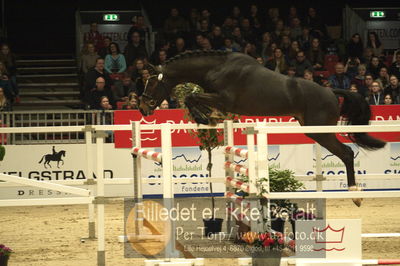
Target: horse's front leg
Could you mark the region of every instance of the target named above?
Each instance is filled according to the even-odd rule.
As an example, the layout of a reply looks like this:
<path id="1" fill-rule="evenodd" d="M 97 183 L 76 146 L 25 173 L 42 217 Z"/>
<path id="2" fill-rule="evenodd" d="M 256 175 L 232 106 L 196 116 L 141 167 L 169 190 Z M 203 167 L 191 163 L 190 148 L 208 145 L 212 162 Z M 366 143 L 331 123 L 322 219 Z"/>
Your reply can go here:
<path id="1" fill-rule="evenodd" d="M 207 93 L 199 93 L 197 94 L 192 94 L 188 95 L 185 99 L 185 104 L 189 110 L 190 114 L 197 123 L 202 124 L 215 124 L 215 119 L 212 118 L 213 108 L 223 111 L 224 107 L 221 103 L 221 99 L 219 95 L 215 94 Z"/>

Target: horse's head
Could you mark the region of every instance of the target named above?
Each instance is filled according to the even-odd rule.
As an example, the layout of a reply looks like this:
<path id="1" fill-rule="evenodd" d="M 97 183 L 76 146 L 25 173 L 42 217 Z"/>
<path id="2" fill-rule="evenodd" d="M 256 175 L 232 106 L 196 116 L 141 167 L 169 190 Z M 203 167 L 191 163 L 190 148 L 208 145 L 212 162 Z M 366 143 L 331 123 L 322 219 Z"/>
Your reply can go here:
<path id="1" fill-rule="evenodd" d="M 59 153 L 64 157 L 65 157 L 66 151 L 65 150 L 61 150 Z"/>
<path id="2" fill-rule="evenodd" d="M 154 75 L 150 76 L 145 85 L 144 91 L 140 98 L 139 111 L 145 116 L 153 114 L 156 107 L 160 105 L 162 101 L 168 98 L 168 95 L 166 87 L 165 81 L 163 81 L 163 74 Z"/>

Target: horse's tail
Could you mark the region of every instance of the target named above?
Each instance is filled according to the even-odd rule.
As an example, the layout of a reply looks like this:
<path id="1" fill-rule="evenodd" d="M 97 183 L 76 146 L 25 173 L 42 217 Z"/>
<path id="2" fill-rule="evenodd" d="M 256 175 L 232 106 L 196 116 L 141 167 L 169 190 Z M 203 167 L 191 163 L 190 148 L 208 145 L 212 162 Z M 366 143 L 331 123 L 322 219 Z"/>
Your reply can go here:
<path id="1" fill-rule="evenodd" d="M 42 163 L 42 162 L 46 155 L 43 155 L 43 156 L 39 162 L 38 161 L 39 164 Z"/>
<path id="2" fill-rule="evenodd" d="M 336 89 L 332 89 L 335 95 L 344 97 L 344 102 L 339 114 L 346 116 L 349 124 L 356 125 L 368 125 L 371 116 L 371 112 L 370 107 L 368 103 L 360 94 L 352 92 L 346 90 Z M 349 136 L 350 140 L 354 142 L 363 148 L 370 150 L 374 150 L 382 148 L 385 146 L 386 142 L 375 138 L 371 136 L 366 133 L 350 133 Z"/>

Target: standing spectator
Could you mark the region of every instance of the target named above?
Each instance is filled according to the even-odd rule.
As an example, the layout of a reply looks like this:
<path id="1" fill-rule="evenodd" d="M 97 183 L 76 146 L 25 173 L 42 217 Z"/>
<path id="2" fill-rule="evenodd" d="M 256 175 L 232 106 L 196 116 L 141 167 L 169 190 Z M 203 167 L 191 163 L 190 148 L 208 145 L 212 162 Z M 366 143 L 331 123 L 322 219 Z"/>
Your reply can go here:
<path id="1" fill-rule="evenodd" d="M 340 62 L 335 65 L 335 73 L 328 78 L 328 79 L 331 84 L 333 88 L 349 90 L 350 88 L 350 78 L 347 76 L 346 75 L 344 71 L 344 67 L 343 63 Z"/>
<path id="2" fill-rule="evenodd" d="M 0 87 L 0 112 L 11 111 L 12 111 L 12 106 L 8 98 L 6 97 L 5 93 L 5 89 L 2 87 Z"/>
<path id="3" fill-rule="evenodd" d="M 125 110 L 133 110 L 138 109 L 138 98 L 137 94 L 132 92 L 132 93 L 129 94 L 128 97 L 127 103 L 122 106 L 122 109 Z"/>
<path id="4" fill-rule="evenodd" d="M 399 104 L 400 104 L 400 87 L 399 80 L 395 75 L 391 75 L 389 81 L 390 79 L 390 83 L 384 90 L 384 94 L 390 94 L 392 97 L 394 101 L 394 103 Z"/>
<path id="5" fill-rule="evenodd" d="M 310 34 L 310 29 L 307 27 L 303 27 L 302 34 L 299 38 L 299 42 L 301 49 L 305 51 L 309 50 L 309 49 L 311 45 L 311 40 L 312 38 Z"/>
<path id="6" fill-rule="evenodd" d="M 177 8 L 171 8 L 170 12 L 170 16 L 165 20 L 164 25 L 164 31 L 166 35 L 166 37 L 170 40 L 177 39 L 175 38 L 183 36 L 189 31 L 189 27 L 188 23 L 185 18 L 181 17 Z"/>
<path id="7" fill-rule="evenodd" d="M 96 89 L 96 80 L 100 77 L 101 77 L 105 80 L 105 84 L 104 86 L 108 89 L 110 89 L 113 84 L 112 80 L 107 72 L 105 71 L 104 66 L 104 59 L 100 58 L 96 59 L 96 63 L 95 67 L 91 69 L 86 73 L 85 77 L 84 88 L 85 88 L 83 93 L 85 102 L 89 103 L 89 96 L 90 92 Z"/>
<path id="8" fill-rule="evenodd" d="M 176 39 L 175 44 L 175 45 L 171 47 L 170 53 L 170 57 L 176 56 L 177 55 L 186 51 L 186 47 L 185 40 L 182 38 L 180 37 Z"/>
<path id="9" fill-rule="evenodd" d="M 293 60 L 290 65 L 296 68 L 296 76 L 301 77 L 305 76 L 304 75 L 304 71 L 307 69 L 311 71 L 313 71 L 313 68 L 311 63 L 306 58 L 304 53 L 305 52 L 300 50 L 300 51 L 297 52 L 296 59 Z"/>
<path id="10" fill-rule="evenodd" d="M 383 53 L 384 48 L 376 32 L 369 32 L 368 35 L 367 46 L 365 47 L 371 48 L 373 51 L 374 56 L 380 57 Z"/>
<path id="11" fill-rule="evenodd" d="M 6 74 L 9 80 L 10 84 L 10 88 L 13 92 L 16 98 L 17 102 L 19 101 L 19 91 L 16 78 L 17 69 L 16 64 L 16 58 L 15 54 L 11 52 L 9 45 L 5 44 L 1 44 L 0 55 L 0 60 L 4 65 L 6 69 L 7 74 Z"/>
<path id="12" fill-rule="evenodd" d="M 106 55 L 108 55 L 110 50 L 109 48 L 112 41 L 110 37 L 105 37 L 104 40 L 104 46 L 99 50 L 97 52 L 101 58 L 105 59 Z"/>
<path id="13" fill-rule="evenodd" d="M 12 87 L 10 79 L 8 75 L 9 75 L 4 63 L 1 60 L 0 63 L 0 88 L 1 86 L 4 90 L 4 93 L 8 99 L 13 102 L 16 96 L 14 91 Z"/>
<path id="14" fill-rule="evenodd" d="M 129 74 L 125 72 L 124 72 L 121 79 L 115 82 L 115 85 L 112 91 L 113 93 L 113 98 L 117 101 L 125 101 L 128 99 L 128 95 L 132 92 L 136 93 L 137 92 L 135 83 L 132 80 Z"/>
<path id="15" fill-rule="evenodd" d="M 302 36 L 303 32 L 303 30 L 301 26 L 301 22 L 299 18 L 297 17 L 293 17 L 291 20 L 290 27 L 291 31 L 290 36 L 292 40 L 297 40 Z"/>
<path id="16" fill-rule="evenodd" d="M 367 68 L 369 73 L 371 73 L 373 75 L 374 79 L 377 79 L 379 76 L 379 72 L 381 68 L 385 66 L 380 60 L 378 56 L 373 56 L 371 59 L 369 64 Z"/>
<path id="17" fill-rule="evenodd" d="M 390 73 L 394 75 L 399 79 L 400 79 L 400 53 L 396 53 L 395 57 L 395 61 L 392 64 L 390 68 Z"/>
<path id="18" fill-rule="evenodd" d="M 148 55 L 145 47 L 142 43 L 141 45 L 140 37 L 140 33 L 138 32 L 133 32 L 131 36 L 131 40 L 126 46 L 124 50 L 124 54 L 126 62 L 126 64 L 131 65 L 134 61 L 135 59 L 140 58 L 147 57 Z"/>
<path id="19" fill-rule="evenodd" d="M 132 20 L 133 25 L 131 27 L 128 32 L 127 37 L 128 42 L 132 40 L 132 38 L 131 37 L 134 32 L 138 32 L 140 36 L 140 40 L 141 44 L 145 44 L 145 38 L 147 31 L 148 33 L 148 28 L 145 22 L 145 19 L 143 15 L 140 15 L 133 17 Z"/>
<path id="20" fill-rule="evenodd" d="M 273 58 L 267 61 L 265 67 L 266 67 L 271 70 L 282 74 L 286 74 L 288 69 L 288 65 L 287 64 L 281 49 L 280 48 L 276 48 L 274 51 L 274 53 Z"/>
<path id="21" fill-rule="evenodd" d="M 325 54 L 324 54 L 320 45 L 320 42 L 318 38 L 313 38 L 312 40 L 310 49 L 308 50 L 306 55 L 308 60 L 309 60 L 312 65 L 314 70 L 319 71 L 324 69 L 324 62 Z"/>
<path id="22" fill-rule="evenodd" d="M 381 67 L 379 71 L 379 74 L 377 79 L 375 80 L 381 83 L 383 89 L 389 85 L 389 76 L 387 67 Z"/>
<path id="23" fill-rule="evenodd" d="M 110 89 L 106 88 L 106 83 L 104 78 L 99 76 L 96 80 L 96 84 L 95 89 L 90 92 L 89 97 L 89 101 L 90 109 L 94 109 L 101 110 L 102 108 L 101 103 L 101 99 L 103 96 L 107 96 L 107 97 L 110 101 L 112 106 L 114 103 L 112 93 Z"/>
<path id="24" fill-rule="evenodd" d="M 371 88 L 372 89 L 370 94 L 368 98 L 368 101 L 370 105 L 380 105 L 384 104 L 384 96 L 382 90 L 381 84 L 378 82 L 373 80 Z"/>
<path id="25" fill-rule="evenodd" d="M 110 54 L 106 56 L 105 61 L 105 69 L 108 73 L 112 74 L 116 74 L 125 72 L 127 67 L 126 64 L 125 58 L 124 56 L 120 51 L 118 44 L 114 42 L 110 44 Z"/>
<path id="26" fill-rule="evenodd" d="M 310 34 L 314 37 L 320 39 L 326 36 L 326 27 L 322 19 L 317 13 L 316 9 L 312 7 L 308 8 L 308 14 L 306 17 L 306 23 L 307 25 L 310 29 Z"/>
<path id="27" fill-rule="evenodd" d="M 365 81 L 366 75 L 366 67 L 364 64 L 360 64 L 357 69 L 357 73 L 353 78 L 351 81 L 352 84 L 356 84 L 356 85 L 358 89 L 358 93 L 360 93 L 363 97 L 367 97 L 368 87 L 366 84 L 366 79 Z M 372 77 L 371 75 L 371 79 L 372 81 Z"/>
<path id="28" fill-rule="evenodd" d="M 94 22 L 90 24 L 90 28 L 89 32 L 85 33 L 84 36 L 84 43 L 88 43 L 89 42 L 94 44 L 97 52 L 98 51 L 104 46 L 103 40 L 103 36 L 99 33 L 97 25 L 98 24 Z"/>
<path id="29" fill-rule="evenodd" d="M 224 37 L 222 34 L 221 27 L 217 26 L 214 26 L 211 33 L 209 35 L 209 39 L 214 50 L 220 50 L 222 47 L 224 43 Z"/>
<path id="30" fill-rule="evenodd" d="M 95 50 L 95 47 L 93 43 L 87 43 L 83 53 L 81 57 L 81 71 L 85 76 L 88 71 L 88 70 L 96 66 L 96 60 L 100 57 Z"/>
<path id="31" fill-rule="evenodd" d="M 353 34 L 348 44 L 347 45 L 347 54 L 349 58 L 356 58 L 361 59 L 363 56 L 363 45 L 361 37 L 358 33 L 354 33 L 356 34 Z"/>

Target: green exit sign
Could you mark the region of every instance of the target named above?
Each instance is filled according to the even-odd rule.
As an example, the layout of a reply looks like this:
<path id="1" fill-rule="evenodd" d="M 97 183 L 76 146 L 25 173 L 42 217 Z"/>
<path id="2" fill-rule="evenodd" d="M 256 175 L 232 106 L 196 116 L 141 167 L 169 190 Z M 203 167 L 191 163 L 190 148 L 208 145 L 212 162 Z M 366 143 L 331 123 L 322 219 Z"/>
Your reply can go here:
<path id="1" fill-rule="evenodd" d="M 371 11 L 370 13 L 370 17 L 373 18 L 384 18 L 385 16 L 385 12 L 383 11 Z"/>
<path id="2" fill-rule="evenodd" d="M 118 14 L 104 14 L 103 17 L 103 21 L 119 21 L 119 19 L 120 19 Z"/>

